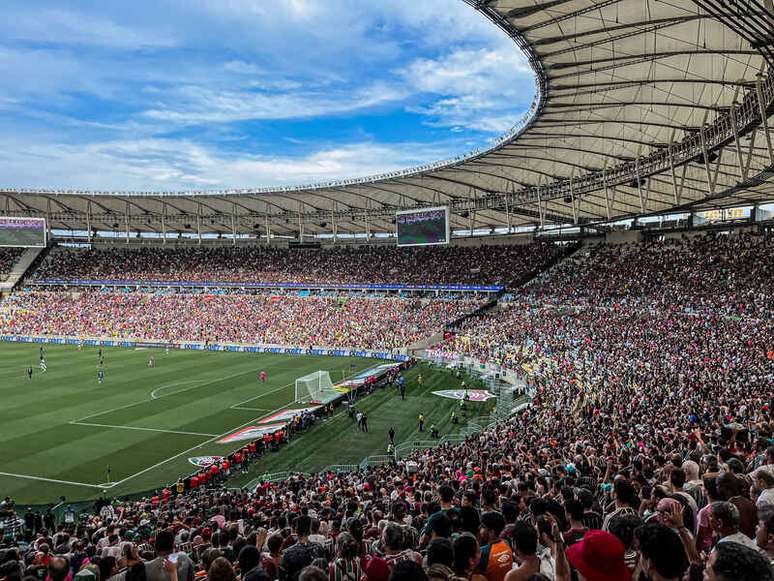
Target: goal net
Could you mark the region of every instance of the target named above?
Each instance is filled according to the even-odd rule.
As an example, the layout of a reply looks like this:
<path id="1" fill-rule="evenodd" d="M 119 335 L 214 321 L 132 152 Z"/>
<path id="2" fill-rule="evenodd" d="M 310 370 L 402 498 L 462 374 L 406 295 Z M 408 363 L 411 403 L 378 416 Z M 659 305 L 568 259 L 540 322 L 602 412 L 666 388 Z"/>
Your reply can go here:
<path id="1" fill-rule="evenodd" d="M 317 371 L 299 378 L 295 380 L 295 401 L 303 403 L 314 403 L 325 404 L 335 399 L 341 394 L 335 388 L 327 371 Z"/>

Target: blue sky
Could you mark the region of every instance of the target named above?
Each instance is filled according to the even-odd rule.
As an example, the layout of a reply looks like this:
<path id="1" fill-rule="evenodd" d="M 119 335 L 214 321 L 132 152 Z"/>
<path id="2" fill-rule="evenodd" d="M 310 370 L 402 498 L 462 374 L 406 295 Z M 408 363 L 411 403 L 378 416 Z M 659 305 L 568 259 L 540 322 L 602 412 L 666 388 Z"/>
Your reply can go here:
<path id="1" fill-rule="evenodd" d="M 482 145 L 508 129 L 529 106 L 534 94 L 534 78 L 523 56 L 506 36 L 460 0 L 98 0 L 5 0 L 0 25 L 0 186 L 167 190 L 290 185 L 390 171 L 452 156 Z"/>

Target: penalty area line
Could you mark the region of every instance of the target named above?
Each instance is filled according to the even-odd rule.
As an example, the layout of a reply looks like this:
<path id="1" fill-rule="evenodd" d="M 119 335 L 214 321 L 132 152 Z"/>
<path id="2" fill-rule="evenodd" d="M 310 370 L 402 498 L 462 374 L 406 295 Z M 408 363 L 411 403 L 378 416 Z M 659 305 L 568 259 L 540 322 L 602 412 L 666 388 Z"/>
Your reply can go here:
<path id="1" fill-rule="evenodd" d="M 56 479 L 50 478 L 4 472 L 0 472 L 0 476 L 5 476 L 15 478 L 62 484 L 100 489 L 104 489 L 108 487 L 101 485 Z"/>
<path id="2" fill-rule="evenodd" d="M 209 437 L 215 436 L 215 434 L 194 432 L 173 430 L 150 428 L 144 427 L 115 425 L 95 423 L 76 421 L 72 421 L 68 424 L 96 427 L 101 427 L 113 429 L 123 429 L 130 430 L 147 431 L 164 433 L 186 435 Z"/>
<path id="3" fill-rule="evenodd" d="M 265 418 L 272 414 L 284 410 L 296 402 L 291 402 L 283 406 L 260 416 L 255 417 L 238 426 L 232 428 L 199 444 L 187 449 L 142 470 L 136 473 L 126 477 L 112 484 L 109 488 L 117 486 L 144 474 L 154 469 L 204 446 L 212 443 L 219 439 L 229 435 L 239 430 L 248 426 L 254 422 Z"/>
<path id="4" fill-rule="evenodd" d="M 200 380 L 182 381 L 163 385 L 153 390 L 150 395 L 152 401 L 164 397 L 180 394 L 199 387 L 206 384 L 213 383 L 209 380 Z M 181 385 L 188 385 L 188 387 L 160 396 L 156 393 L 168 388 L 180 386 Z"/>
<path id="5" fill-rule="evenodd" d="M 295 382 L 292 382 L 269 391 L 260 394 L 238 403 L 229 406 L 233 409 L 240 409 L 242 405 L 282 390 L 294 385 L 295 385 Z M 258 409 L 258 411 L 263 411 L 262 408 L 241 408 L 244 409 Z M 264 411 L 270 411 L 269 409 Z"/>

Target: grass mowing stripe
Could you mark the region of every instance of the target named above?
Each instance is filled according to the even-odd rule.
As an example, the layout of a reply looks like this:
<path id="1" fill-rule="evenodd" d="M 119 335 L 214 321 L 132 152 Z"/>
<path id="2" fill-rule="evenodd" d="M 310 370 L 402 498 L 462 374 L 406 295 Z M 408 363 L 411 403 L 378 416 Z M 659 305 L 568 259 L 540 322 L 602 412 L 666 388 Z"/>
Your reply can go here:
<path id="1" fill-rule="evenodd" d="M 0 379 L 0 463 L 5 474 L 0 474 L 0 490 L 26 505 L 54 500 L 64 493 L 70 502 L 98 497 L 98 485 L 79 487 L 77 483 L 106 482 L 105 466 L 112 467 L 112 494 L 129 494 L 150 490 L 193 470 L 185 454 L 227 455 L 245 442 L 218 443 L 218 439 L 292 405 L 294 379 L 318 370 L 328 370 L 336 384 L 345 375 L 384 363 L 378 360 L 200 351 L 137 351 L 119 348 L 104 348 L 106 378 L 102 387 L 96 382 L 97 348 L 51 345 L 46 346 L 47 374 L 37 371 L 39 344 L 0 344 L 0 373 L 10 372 L 9 379 Z M 315 444 L 316 434 L 303 435 L 293 442 L 305 441 L 330 455 L 340 445 L 335 436 L 328 439 Z M 268 371 L 269 381 L 262 385 L 255 376 L 262 368 Z M 30 361 L 35 372 L 31 381 L 23 374 Z M 150 353 L 156 356 L 156 368 L 146 367 Z M 237 401 L 255 409 L 231 409 Z M 89 426 L 68 423 L 71 418 L 79 418 Z M 30 475 L 44 480 L 21 479 L 12 475 Z M 161 387 L 156 400 L 149 398 L 152 391 Z M 109 415 L 92 416 L 119 407 Z M 172 383 L 186 385 L 184 393 Z M 221 434 L 217 438 L 195 434 Z M 284 450 L 272 456 L 284 456 Z M 195 380 L 207 383 L 192 385 Z"/>
<path id="2" fill-rule="evenodd" d="M 81 423 L 83 420 L 90 419 L 114 412 L 161 399 L 167 397 L 171 397 L 189 391 L 207 386 L 249 373 L 248 371 L 240 371 L 233 374 L 219 377 L 210 381 L 206 380 L 194 380 L 194 382 L 199 384 L 170 393 L 157 396 L 152 395 L 158 390 L 172 385 L 163 386 L 152 391 L 150 399 L 134 402 L 121 406 L 82 417 L 76 420 L 73 420 L 69 423 Z"/>

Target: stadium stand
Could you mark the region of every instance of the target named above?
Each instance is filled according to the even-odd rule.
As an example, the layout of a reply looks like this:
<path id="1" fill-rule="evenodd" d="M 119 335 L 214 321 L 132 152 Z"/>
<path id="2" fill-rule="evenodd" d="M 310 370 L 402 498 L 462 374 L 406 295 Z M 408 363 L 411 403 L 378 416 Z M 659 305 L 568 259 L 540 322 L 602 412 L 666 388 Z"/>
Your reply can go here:
<path id="1" fill-rule="evenodd" d="M 681 310 L 733 315 L 770 316 L 774 307 L 774 236 L 771 232 L 737 233 L 726 234 L 701 234 L 660 241 L 656 240 L 616 245 L 599 244 L 575 253 L 571 259 L 542 276 L 525 290 L 531 300 L 556 304 L 573 304 L 650 309 Z"/>
<path id="2" fill-rule="evenodd" d="M 273 447 L 272 438 L 251 442 L 213 466 L 144 498 L 100 500 L 79 519 L 56 523 L 53 516 L 17 509 L 10 497 L 0 503 L 0 581 L 286 581 L 426 581 L 774 581 L 774 236 L 761 206 L 772 200 L 774 75 L 772 0 L 657 2 L 637 0 L 465 0 L 517 41 L 536 77 L 538 95 L 524 118 L 490 148 L 421 168 L 315 185 L 209 192 L 9 190 L 0 192 L 7 206 L 49 214 L 80 243 L 91 244 L 105 227 L 129 245 L 149 236 L 232 237 L 238 240 L 308 242 L 337 236 L 337 223 L 366 223 L 362 236 L 395 234 L 394 210 L 448 203 L 457 237 L 523 228 L 560 238 L 626 234 L 627 244 L 592 243 L 566 257 L 554 244 L 437 248 L 430 250 L 371 248 L 307 251 L 260 248 L 53 250 L 32 279 L 51 290 L 23 290 L 10 297 L 0 331 L 11 333 L 129 336 L 396 348 L 471 313 L 431 351 L 448 359 L 498 365 L 525 375 L 531 402 L 456 443 L 417 449 L 376 466 L 260 480 L 247 490 L 227 489 L 229 476 Z M 107 279 L 143 284 L 149 281 L 342 284 L 493 284 L 509 289 L 502 303 L 485 311 L 472 299 L 322 296 L 283 294 L 206 294 L 64 288 L 62 282 Z M 723 212 L 749 205 L 743 233 L 669 235 L 673 238 L 640 240 L 641 219 L 685 212 L 688 225 L 703 211 Z"/>
<path id="3" fill-rule="evenodd" d="M 25 250 L 24 248 L 0 248 L 0 282 L 7 280 L 11 270 Z"/>
<path id="4" fill-rule="evenodd" d="M 774 453 L 770 410 L 774 371 L 774 326 L 768 304 L 770 278 L 769 237 L 740 235 L 591 248 L 563 261 L 516 294 L 511 302 L 470 320 L 440 349 L 528 371 L 534 395 L 531 406 L 456 445 L 417 451 L 391 463 L 350 473 L 298 475 L 240 492 L 218 486 L 230 471 L 262 452 L 262 443 L 248 445 L 179 493 L 166 489 L 152 498 L 101 505 L 79 525 L 48 530 L 32 516 L 26 531 L 6 537 L 3 570 L 9 577 L 71 569 L 116 580 L 150 571 L 170 552 L 179 551 L 176 574 L 192 578 L 242 575 L 243 579 L 312 578 L 383 580 L 392 579 L 570 579 L 574 569 L 588 579 L 629 579 L 640 570 L 650 579 L 696 579 L 704 571 L 739 571 L 737 579 L 773 579 L 770 561 L 774 555 Z M 83 319 L 82 312 L 102 313 L 96 320 L 131 320 L 123 310 L 142 304 L 148 313 L 185 312 L 211 301 L 242 308 L 245 296 L 143 295 L 132 293 L 83 293 L 78 300 L 56 291 L 16 294 L 21 312 L 62 312 L 61 322 Z M 420 322 L 432 309 L 455 310 L 464 302 L 422 304 L 414 299 L 404 309 Z M 349 299 L 341 308 L 368 313 L 374 301 L 405 302 L 395 299 Z M 338 305 L 338 299 L 282 297 L 278 305 L 315 304 Z M 49 320 L 23 317 L 17 321 L 25 332 L 42 329 Z M 686 269 L 686 277 L 664 277 L 662 267 Z M 248 299 L 271 309 L 270 296 L 256 295 Z M 221 323 L 205 318 L 207 329 L 221 329 Z"/>
<path id="5" fill-rule="evenodd" d="M 61 247 L 52 251 L 36 275 L 35 279 L 165 281 L 305 283 L 326 284 L 394 283 L 403 284 L 484 284 L 509 286 L 536 272 L 560 255 L 560 249 L 551 243 L 536 242 L 522 245 L 459 247 L 424 249 L 386 247 L 360 247 L 310 251 L 265 248 L 258 246 L 239 248 L 188 248 L 166 249 L 148 247 L 134 250 L 106 249 L 85 250 Z"/>
<path id="6" fill-rule="evenodd" d="M 481 305 L 481 301 L 464 299 L 355 298 L 345 296 L 313 297 L 271 294 L 148 294 L 140 292 L 105 292 L 86 289 L 81 292 L 33 291 L 16 293 L 6 304 L 11 315 L 0 321 L 0 333 L 21 335 L 123 338 L 169 341 L 191 341 L 311 347 L 344 347 L 375 350 L 390 350 L 408 346 L 442 330 L 443 325 L 469 313 Z"/>

